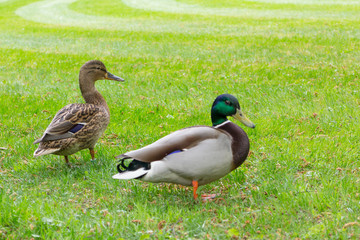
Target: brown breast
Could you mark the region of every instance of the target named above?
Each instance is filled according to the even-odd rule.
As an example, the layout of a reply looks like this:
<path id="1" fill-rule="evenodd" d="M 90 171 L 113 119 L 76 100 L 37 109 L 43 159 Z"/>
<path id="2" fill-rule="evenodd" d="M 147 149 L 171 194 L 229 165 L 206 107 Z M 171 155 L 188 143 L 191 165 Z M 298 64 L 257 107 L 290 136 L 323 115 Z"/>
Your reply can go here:
<path id="1" fill-rule="evenodd" d="M 229 133 L 228 134 L 233 138 L 232 141 L 233 164 L 233 170 L 240 166 L 245 160 L 247 157 L 249 152 L 250 142 L 249 144 L 249 139 L 247 135 L 243 129 L 237 125 L 229 121 L 229 122 L 217 128 Z"/>

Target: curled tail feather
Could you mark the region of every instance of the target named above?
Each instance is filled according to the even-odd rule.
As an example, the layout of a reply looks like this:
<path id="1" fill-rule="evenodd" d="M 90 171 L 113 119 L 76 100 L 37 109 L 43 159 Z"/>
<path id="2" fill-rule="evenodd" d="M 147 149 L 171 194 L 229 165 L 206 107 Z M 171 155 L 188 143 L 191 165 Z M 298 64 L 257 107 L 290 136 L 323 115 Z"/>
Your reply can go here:
<path id="1" fill-rule="evenodd" d="M 113 176 L 112 178 L 117 179 L 137 179 L 142 177 L 147 174 L 151 167 L 150 163 L 147 163 L 143 162 L 133 159 L 131 159 L 132 161 L 126 166 L 124 161 L 130 158 L 124 157 L 126 158 L 121 159 L 119 165 L 118 163 L 117 169 L 119 173 Z"/>

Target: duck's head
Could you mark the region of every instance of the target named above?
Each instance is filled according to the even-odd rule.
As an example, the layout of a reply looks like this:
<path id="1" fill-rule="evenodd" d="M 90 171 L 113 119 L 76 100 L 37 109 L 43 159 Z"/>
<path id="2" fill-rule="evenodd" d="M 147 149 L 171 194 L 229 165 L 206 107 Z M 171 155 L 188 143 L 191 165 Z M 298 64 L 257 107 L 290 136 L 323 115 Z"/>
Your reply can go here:
<path id="1" fill-rule="evenodd" d="M 239 102 L 238 102 L 237 98 L 232 95 L 228 94 L 222 94 L 217 97 L 214 102 L 212 106 L 211 113 L 211 117 L 213 126 L 215 126 L 227 121 L 227 116 L 231 116 L 236 119 L 243 123 L 245 125 L 251 128 L 255 128 L 255 124 L 253 123 L 242 113 Z"/>
<path id="2" fill-rule="evenodd" d="M 108 72 L 105 66 L 101 61 L 97 60 L 92 60 L 87 62 L 81 67 L 80 72 L 80 80 L 82 79 L 85 81 L 92 81 L 94 82 L 98 80 L 103 80 L 103 79 L 119 81 L 123 81 L 125 80 Z"/>

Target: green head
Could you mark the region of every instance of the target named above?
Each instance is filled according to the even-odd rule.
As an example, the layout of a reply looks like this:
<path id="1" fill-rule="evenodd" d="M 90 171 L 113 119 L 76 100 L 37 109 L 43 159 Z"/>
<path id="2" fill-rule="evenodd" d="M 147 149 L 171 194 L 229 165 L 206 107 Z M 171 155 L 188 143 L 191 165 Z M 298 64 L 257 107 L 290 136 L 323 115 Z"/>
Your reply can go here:
<path id="1" fill-rule="evenodd" d="M 242 112 L 238 101 L 237 98 L 232 95 L 228 94 L 222 94 L 217 97 L 214 102 L 212 106 L 211 113 L 211 117 L 213 126 L 215 126 L 227 121 L 227 116 L 231 116 L 238 120 L 248 127 L 255 128 L 255 126 Z"/>

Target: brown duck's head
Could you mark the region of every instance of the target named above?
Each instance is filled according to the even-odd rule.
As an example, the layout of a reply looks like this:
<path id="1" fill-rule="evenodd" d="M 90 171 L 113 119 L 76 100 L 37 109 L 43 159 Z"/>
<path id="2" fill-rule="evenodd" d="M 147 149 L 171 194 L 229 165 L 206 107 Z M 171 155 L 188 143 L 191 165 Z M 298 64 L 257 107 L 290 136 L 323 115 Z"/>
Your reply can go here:
<path id="1" fill-rule="evenodd" d="M 81 67 L 80 72 L 80 79 L 83 79 L 88 81 L 90 80 L 94 82 L 98 80 L 102 80 L 104 79 L 118 81 L 123 81 L 125 80 L 108 72 L 105 66 L 101 61 L 97 60 L 92 60 L 87 62 Z"/>

